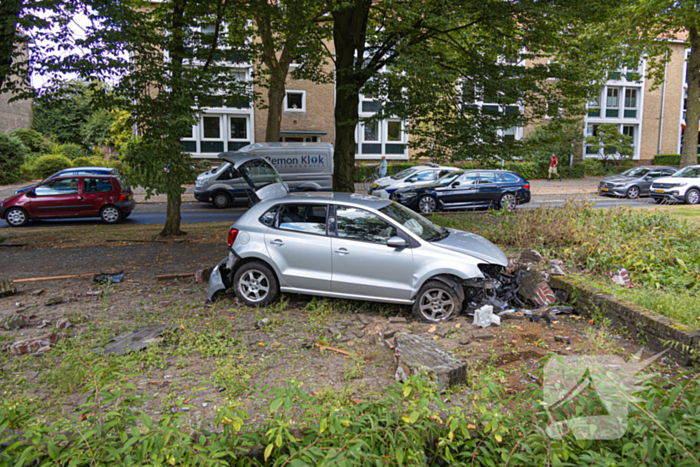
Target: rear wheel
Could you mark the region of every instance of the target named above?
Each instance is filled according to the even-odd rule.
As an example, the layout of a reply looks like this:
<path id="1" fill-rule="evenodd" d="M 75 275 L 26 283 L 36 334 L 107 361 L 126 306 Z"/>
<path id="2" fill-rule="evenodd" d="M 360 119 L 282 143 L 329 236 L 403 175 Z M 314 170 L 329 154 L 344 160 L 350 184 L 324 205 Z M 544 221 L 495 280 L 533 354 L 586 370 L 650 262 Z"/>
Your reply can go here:
<path id="1" fill-rule="evenodd" d="M 236 271 L 233 282 L 236 295 L 241 300 L 247 305 L 257 307 L 264 307 L 276 300 L 279 296 L 279 286 L 274 272 L 266 265 L 258 261 L 245 264 Z"/>
<path id="2" fill-rule="evenodd" d="M 227 208 L 231 202 L 231 198 L 228 194 L 223 192 L 220 192 L 213 195 L 212 199 L 212 203 L 216 208 L 221 209 Z"/>
<path id="3" fill-rule="evenodd" d="M 370 176 L 366 178 L 363 183 L 365 191 L 369 191 L 370 188 L 376 179 L 374 176 Z"/>
<path id="4" fill-rule="evenodd" d="M 100 213 L 100 216 L 103 222 L 110 224 L 115 224 L 119 222 L 123 219 L 123 215 L 120 209 L 115 206 L 110 205 L 103 207 Z"/>
<path id="5" fill-rule="evenodd" d="M 9 209 L 5 214 L 5 219 L 8 224 L 13 227 L 20 227 L 25 225 L 29 222 L 29 217 L 27 213 L 24 209 L 15 207 Z"/>
<path id="6" fill-rule="evenodd" d="M 503 210 L 512 210 L 516 209 L 517 205 L 517 199 L 513 193 L 504 193 L 499 200 L 499 208 Z"/>
<path id="7" fill-rule="evenodd" d="M 418 201 L 418 205 L 419 211 L 423 214 L 430 214 L 436 211 L 437 205 L 436 199 L 432 196 L 428 195 L 423 195 Z"/>
<path id="8" fill-rule="evenodd" d="M 685 200 L 686 204 L 690 204 L 693 205 L 698 204 L 699 201 L 700 203 L 700 192 L 696 189 L 692 188 L 686 192 Z"/>
<path id="9" fill-rule="evenodd" d="M 635 199 L 639 197 L 640 192 L 638 187 L 637 186 L 633 186 L 628 189 L 626 194 L 627 198 L 631 199 Z"/>
<path id="10" fill-rule="evenodd" d="M 435 322 L 446 321 L 458 315 L 462 306 L 462 302 L 453 289 L 443 282 L 435 280 L 430 280 L 418 292 L 416 300 L 413 305 L 413 312 L 415 317 L 420 320 L 426 322 Z"/>

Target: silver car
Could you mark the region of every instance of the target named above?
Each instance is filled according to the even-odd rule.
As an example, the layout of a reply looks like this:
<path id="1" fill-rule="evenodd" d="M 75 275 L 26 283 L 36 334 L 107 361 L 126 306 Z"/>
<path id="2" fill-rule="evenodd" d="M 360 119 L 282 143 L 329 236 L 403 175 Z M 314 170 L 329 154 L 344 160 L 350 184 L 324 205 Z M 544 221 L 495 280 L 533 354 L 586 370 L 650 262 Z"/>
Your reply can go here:
<path id="1" fill-rule="evenodd" d="M 288 193 L 275 169 L 263 159 L 244 153 L 225 153 L 219 156 L 230 162 L 255 191 L 260 200 L 232 225 L 229 232 L 229 255 L 213 269 L 208 289 L 208 299 L 214 300 L 227 289 L 232 288 L 239 299 L 249 306 L 266 306 L 274 301 L 284 292 L 412 305 L 415 316 L 420 320 L 434 322 L 453 318 L 477 296 L 497 292 L 508 260 L 503 252 L 483 237 L 458 230 L 440 228 L 416 213 L 393 201 L 366 195 L 343 193 Z"/>
<path id="2" fill-rule="evenodd" d="M 602 194 L 626 197 L 630 199 L 635 199 L 641 196 L 650 196 L 650 187 L 653 181 L 661 177 L 666 177 L 675 173 L 678 169 L 671 167 L 651 167 L 641 166 L 639 167 L 634 167 L 620 174 L 607 177 L 600 181 L 599 186 L 599 192 Z"/>

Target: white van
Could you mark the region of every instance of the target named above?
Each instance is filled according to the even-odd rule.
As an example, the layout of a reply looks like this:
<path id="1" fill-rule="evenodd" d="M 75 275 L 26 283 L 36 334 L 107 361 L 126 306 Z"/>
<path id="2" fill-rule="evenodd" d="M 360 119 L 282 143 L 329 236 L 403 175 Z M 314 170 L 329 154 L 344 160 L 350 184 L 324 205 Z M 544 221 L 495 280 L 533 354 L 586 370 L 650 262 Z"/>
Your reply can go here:
<path id="1" fill-rule="evenodd" d="M 237 151 L 256 155 L 263 158 L 272 164 L 279 173 L 291 191 L 332 191 L 333 159 L 333 146 L 329 143 L 256 143 L 242 147 Z M 221 166 L 202 173 L 196 178 L 194 194 L 197 200 L 204 202 L 211 202 L 216 208 L 226 208 L 235 200 L 247 200 L 249 188 L 245 181 L 235 171 L 229 162 L 224 162 Z"/>

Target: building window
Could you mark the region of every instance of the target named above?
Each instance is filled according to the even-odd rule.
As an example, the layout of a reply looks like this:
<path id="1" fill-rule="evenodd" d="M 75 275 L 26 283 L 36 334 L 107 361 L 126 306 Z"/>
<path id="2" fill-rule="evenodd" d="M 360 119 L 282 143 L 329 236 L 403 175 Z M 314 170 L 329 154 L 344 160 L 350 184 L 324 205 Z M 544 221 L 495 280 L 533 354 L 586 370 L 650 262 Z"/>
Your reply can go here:
<path id="1" fill-rule="evenodd" d="M 601 117 L 600 100 L 600 93 L 595 94 L 597 95 L 592 96 L 588 103 L 588 117 Z"/>
<path id="2" fill-rule="evenodd" d="M 230 139 L 247 139 L 247 118 L 243 117 L 230 117 Z"/>
<path id="3" fill-rule="evenodd" d="M 554 101 L 547 101 L 546 106 L 546 118 L 554 118 L 559 116 L 560 114 L 560 107 L 558 102 Z"/>
<path id="4" fill-rule="evenodd" d="M 625 89 L 625 93 L 624 118 L 636 118 L 637 114 L 637 89 Z"/>
<path id="5" fill-rule="evenodd" d="M 364 122 L 364 141 L 379 141 L 379 126 L 377 120 L 372 122 Z"/>
<path id="6" fill-rule="evenodd" d="M 516 135 L 516 127 L 512 127 L 505 130 L 504 133 L 503 137 L 504 141 L 515 141 Z"/>
<path id="7" fill-rule="evenodd" d="M 287 91 L 286 94 L 284 111 L 295 112 L 306 112 L 306 98 L 305 91 Z"/>
<path id="8" fill-rule="evenodd" d="M 634 150 L 636 138 L 635 139 L 636 130 L 636 126 L 628 125 L 623 125 L 622 130 L 622 134 L 629 136 L 632 138 L 633 153 L 632 155 L 634 155 Z"/>
<path id="9" fill-rule="evenodd" d="M 606 117 L 619 117 L 619 88 L 611 87 L 607 89 L 606 108 Z"/>
<path id="10" fill-rule="evenodd" d="M 221 135 L 220 122 L 220 117 L 202 117 L 202 139 L 220 139 Z"/>
<path id="11" fill-rule="evenodd" d="M 402 141 L 401 121 L 387 121 L 387 141 L 393 142 L 397 142 Z"/>

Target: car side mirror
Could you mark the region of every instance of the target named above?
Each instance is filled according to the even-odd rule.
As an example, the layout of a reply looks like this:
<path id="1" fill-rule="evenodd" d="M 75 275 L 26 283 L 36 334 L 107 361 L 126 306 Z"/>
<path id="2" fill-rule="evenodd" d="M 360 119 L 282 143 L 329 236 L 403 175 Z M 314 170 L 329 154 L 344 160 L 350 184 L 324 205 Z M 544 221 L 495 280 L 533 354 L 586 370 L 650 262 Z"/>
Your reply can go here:
<path id="1" fill-rule="evenodd" d="M 404 248 L 407 246 L 407 242 L 402 238 L 397 236 L 388 239 L 387 244 L 388 247 L 397 248 Z"/>
<path id="2" fill-rule="evenodd" d="M 26 196 L 30 198 L 32 198 L 36 197 L 36 192 L 35 194 L 34 190 L 30 190 L 26 192 Z"/>
<path id="3" fill-rule="evenodd" d="M 451 186 L 451 187 L 455 188 L 453 187 L 456 187 L 460 185 L 460 182 L 456 181 L 452 183 Z"/>

